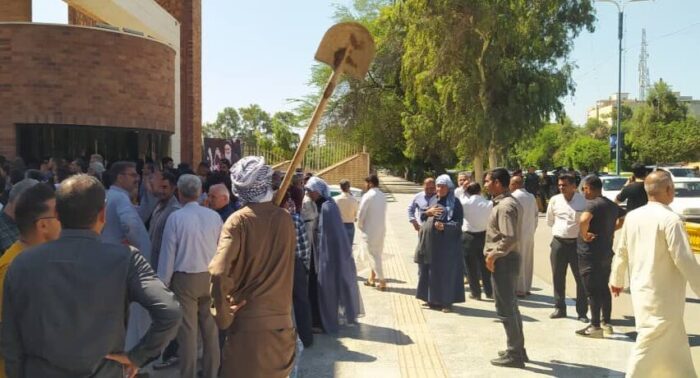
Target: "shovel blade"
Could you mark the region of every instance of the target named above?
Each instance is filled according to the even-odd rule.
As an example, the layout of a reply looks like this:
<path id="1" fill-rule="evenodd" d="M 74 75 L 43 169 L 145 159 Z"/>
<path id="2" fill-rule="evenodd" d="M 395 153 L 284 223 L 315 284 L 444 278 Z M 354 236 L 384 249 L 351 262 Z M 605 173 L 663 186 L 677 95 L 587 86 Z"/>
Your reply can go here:
<path id="1" fill-rule="evenodd" d="M 341 69 L 345 73 L 360 80 L 364 78 L 368 71 L 375 54 L 375 47 L 373 39 L 368 30 L 360 24 L 355 22 L 345 22 L 334 25 L 327 30 L 319 46 L 315 55 L 315 59 L 329 65 L 335 70 Z"/>

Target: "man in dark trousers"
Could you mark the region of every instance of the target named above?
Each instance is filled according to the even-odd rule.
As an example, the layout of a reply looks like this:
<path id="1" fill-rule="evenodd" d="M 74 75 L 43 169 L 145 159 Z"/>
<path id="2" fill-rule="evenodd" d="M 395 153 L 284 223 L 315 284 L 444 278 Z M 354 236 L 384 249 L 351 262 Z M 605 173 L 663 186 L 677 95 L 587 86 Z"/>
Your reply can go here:
<path id="1" fill-rule="evenodd" d="M 172 294 L 157 277 L 144 257 L 136 250 L 127 246 L 100 242 L 99 235 L 105 221 L 105 190 L 99 181 L 91 176 L 80 174 L 63 181 L 56 194 L 56 211 L 63 230 L 59 239 L 28 249 L 15 259 L 7 274 L 4 288 L 1 347 L 6 360 L 6 372 L 9 377 L 65 377 L 92 376 L 122 378 L 126 369 L 128 378 L 135 376 L 139 367 L 158 355 L 167 342 L 174 337 L 181 318 L 179 305 Z M 145 336 L 130 350 L 124 351 L 127 309 L 130 302 L 137 302 L 149 312 L 152 322 Z"/>
<path id="2" fill-rule="evenodd" d="M 588 201 L 580 220 L 580 233 L 577 246 L 580 273 L 589 302 L 591 313 L 591 324 L 575 333 L 581 336 L 595 338 L 601 338 L 612 335 L 613 330 L 610 324 L 612 299 L 608 285 L 611 269 L 613 254 L 612 246 L 614 231 L 622 227 L 626 213 L 623 209 L 602 195 L 602 182 L 597 175 L 588 175 L 582 181 L 582 186 L 585 197 Z"/>
<path id="3" fill-rule="evenodd" d="M 517 249 L 520 238 L 520 230 L 523 210 L 521 206 L 508 190 L 511 177 L 505 168 L 497 168 L 487 174 L 485 180 L 485 187 L 492 196 L 493 206 L 486 228 L 486 235 L 484 251 L 486 258 L 486 267 L 492 272 L 493 290 L 497 314 L 505 329 L 507 342 L 507 349 L 498 353 L 500 357 L 490 361 L 495 366 L 524 368 L 524 364 L 528 359 L 524 346 L 523 324 L 516 297 L 516 286 L 520 271 L 521 255 Z"/>

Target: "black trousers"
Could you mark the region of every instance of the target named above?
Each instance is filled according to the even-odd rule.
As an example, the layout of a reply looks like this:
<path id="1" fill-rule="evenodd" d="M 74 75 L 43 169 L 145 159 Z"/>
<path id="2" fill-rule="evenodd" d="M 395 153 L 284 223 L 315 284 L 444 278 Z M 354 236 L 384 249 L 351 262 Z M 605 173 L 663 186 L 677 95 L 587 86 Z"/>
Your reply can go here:
<path id="1" fill-rule="evenodd" d="M 483 283 L 483 291 L 489 297 L 493 295 L 491 279 L 491 272 L 485 267 L 485 257 L 483 252 L 485 241 L 485 232 L 471 233 L 473 232 L 463 232 L 462 237 L 463 251 L 467 276 L 469 284 L 470 292 L 473 296 L 481 297 L 481 285 L 479 282 L 480 278 Z"/>
<path id="2" fill-rule="evenodd" d="M 608 286 L 609 278 L 611 273 L 612 255 L 600 257 L 593 257 L 590 255 L 579 255 L 579 266 L 586 293 L 590 304 L 591 314 L 591 324 L 599 328 L 601 321 L 601 312 L 603 321 L 609 324 L 611 319 L 612 296 Z"/>
<path id="3" fill-rule="evenodd" d="M 308 277 L 308 296 L 310 301 L 312 325 L 313 327 L 322 328 L 318 294 L 318 277 L 316 273 L 315 261 L 314 254 L 313 250 L 310 263 L 310 269 Z"/>
<path id="4" fill-rule="evenodd" d="M 308 272 L 301 259 L 295 257 L 295 265 L 293 289 L 293 304 L 296 323 L 296 328 L 299 336 L 304 346 L 309 348 L 313 343 L 311 304 L 309 297 Z"/>
<path id="5" fill-rule="evenodd" d="M 579 317 L 586 316 L 588 306 L 587 297 L 581 277 L 577 252 L 576 239 L 565 239 L 554 237 L 550 245 L 551 249 L 550 258 L 553 276 L 554 300 L 554 307 L 566 311 L 565 299 L 566 297 L 566 277 L 567 267 L 570 267 L 576 283 L 576 290 L 577 294 L 576 303 L 576 309 Z"/>

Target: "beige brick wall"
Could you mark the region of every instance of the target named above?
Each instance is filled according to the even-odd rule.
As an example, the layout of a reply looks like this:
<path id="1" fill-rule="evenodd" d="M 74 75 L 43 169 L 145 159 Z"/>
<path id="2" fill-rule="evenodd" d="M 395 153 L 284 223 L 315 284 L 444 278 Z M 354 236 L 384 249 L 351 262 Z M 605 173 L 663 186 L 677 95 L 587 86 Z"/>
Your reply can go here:
<path id="1" fill-rule="evenodd" d="M 320 177 L 324 179 L 329 185 L 336 185 L 343 179 L 349 179 L 352 187 L 363 188 L 364 184 L 364 179 L 370 174 L 370 155 L 367 153 L 360 153 L 334 165 L 316 173 Z"/>
<path id="2" fill-rule="evenodd" d="M 174 50 L 161 43 L 140 37 L 98 29 L 61 25 L 27 24 L 0 24 L 0 130 L 0 154 L 13 158 L 16 153 L 15 125 L 22 123 L 86 125 L 145 129 L 174 132 Z"/>
<path id="3" fill-rule="evenodd" d="M 0 0 L 0 22 L 32 22 L 32 4 L 31 0 Z"/>

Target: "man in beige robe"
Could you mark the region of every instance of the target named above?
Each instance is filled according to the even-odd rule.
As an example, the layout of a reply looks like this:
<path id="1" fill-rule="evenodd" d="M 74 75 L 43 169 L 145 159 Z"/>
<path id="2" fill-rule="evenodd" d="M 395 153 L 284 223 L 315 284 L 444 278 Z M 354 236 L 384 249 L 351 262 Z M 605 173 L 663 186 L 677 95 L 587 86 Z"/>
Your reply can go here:
<path id="1" fill-rule="evenodd" d="M 292 293 L 296 236 L 292 219 L 287 211 L 272 203 L 271 177 L 272 170 L 261 157 L 247 157 L 240 160 L 231 170 L 232 187 L 245 206 L 229 217 L 222 229 L 217 252 L 209 267 L 212 278 L 212 293 L 215 309 L 215 319 L 219 328 L 226 330 L 226 339 L 222 353 L 223 358 L 221 377 L 270 378 L 287 377 L 293 367 L 297 335 L 292 322 Z"/>
<path id="2" fill-rule="evenodd" d="M 649 199 L 648 204 L 628 213 L 625 223 L 620 232 L 620 241 L 613 262 L 609 284 L 614 295 L 618 296 L 625 284 L 627 268 L 630 273 L 630 289 L 638 335 L 627 365 L 627 377 L 696 377 L 683 319 L 684 315 L 686 287 L 687 282 L 696 294 L 700 295 L 700 266 L 693 256 L 682 219 L 667 206 L 674 200 L 674 190 L 672 178 L 666 171 L 656 171 L 646 177 L 644 185 Z"/>

